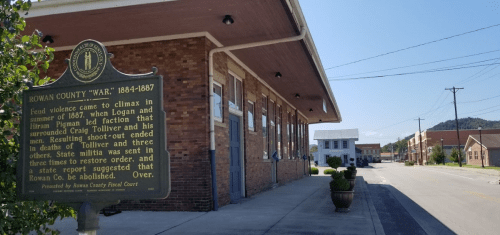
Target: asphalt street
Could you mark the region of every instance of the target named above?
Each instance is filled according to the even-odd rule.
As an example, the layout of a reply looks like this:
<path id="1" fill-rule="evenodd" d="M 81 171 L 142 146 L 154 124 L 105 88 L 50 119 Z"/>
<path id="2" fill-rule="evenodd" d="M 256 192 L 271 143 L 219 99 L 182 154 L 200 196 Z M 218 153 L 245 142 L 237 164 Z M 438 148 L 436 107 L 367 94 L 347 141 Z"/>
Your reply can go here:
<path id="1" fill-rule="evenodd" d="M 425 234 L 464 234 L 498 234 L 500 230 L 500 187 L 498 183 L 498 176 L 482 174 L 475 171 L 469 171 L 450 168 L 427 166 L 417 166 L 411 167 L 398 163 L 380 163 L 371 165 L 371 170 L 363 170 L 360 175 L 364 177 L 378 214 L 386 234 Z M 406 226 L 400 226 L 402 222 Z"/>
<path id="2" fill-rule="evenodd" d="M 328 184 L 331 178 L 322 174 L 325 167 L 320 167 L 320 174 L 295 181 L 243 200 L 238 204 L 232 204 L 221 207 L 219 211 L 201 212 L 167 212 L 127 211 L 108 217 L 100 215 L 100 228 L 97 234 L 157 234 L 278 234 L 409 234 L 497 234 L 500 229 L 500 186 L 498 182 L 499 175 L 490 175 L 474 171 L 426 166 L 409 167 L 399 163 L 377 163 L 364 168 L 358 168 L 354 197 L 350 213 L 335 213 L 335 208 L 330 199 L 330 192 Z M 63 234 L 78 234 L 75 230 L 77 226 L 75 219 L 68 218 L 58 221 L 52 227 L 59 230 Z"/>

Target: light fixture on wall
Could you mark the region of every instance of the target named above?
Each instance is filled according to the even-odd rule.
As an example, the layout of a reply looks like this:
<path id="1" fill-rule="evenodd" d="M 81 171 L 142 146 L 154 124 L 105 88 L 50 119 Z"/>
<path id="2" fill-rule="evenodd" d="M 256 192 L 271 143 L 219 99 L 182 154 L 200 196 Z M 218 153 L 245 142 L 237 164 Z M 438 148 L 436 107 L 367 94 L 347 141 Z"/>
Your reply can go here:
<path id="1" fill-rule="evenodd" d="M 313 112 L 313 109 L 309 109 L 309 112 Z"/>
<path id="2" fill-rule="evenodd" d="M 320 120 L 319 118 L 319 122 L 322 122 L 321 118 Z"/>
<path id="3" fill-rule="evenodd" d="M 297 93 L 295 96 L 298 100 L 300 98 L 300 94 Z"/>
<path id="4" fill-rule="evenodd" d="M 225 15 L 225 16 L 222 22 L 227 25 L 230 25 L 234 23 L 234 21 L 232 17 L 230 16 L 232 15 Z"/>
<path id="5" fill-rule="evenodd" d="M 42 43 L 43 42 L 50 44 L 48 43 L 54 43 L 54 41 L 52 37 L 53 36 L 47 35 L 42 39 Z"/>
<path id="6" fill-rule="evenodd" d="M 282 76 L 283 75 L 279 72 L 278 71 L 275 75 L 276 78 L 281 78 Z"/>

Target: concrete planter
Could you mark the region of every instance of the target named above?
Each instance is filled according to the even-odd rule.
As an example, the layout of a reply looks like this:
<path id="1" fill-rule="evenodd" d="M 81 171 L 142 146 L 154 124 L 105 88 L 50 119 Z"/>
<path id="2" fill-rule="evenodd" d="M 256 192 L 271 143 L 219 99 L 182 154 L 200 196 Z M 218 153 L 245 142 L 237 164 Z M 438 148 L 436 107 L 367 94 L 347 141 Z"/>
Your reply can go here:
<path id="1" fill-rule="evenodd" d="M 354 191 L 350 191 L 331 191 L 331 195 L 332 201 L 336 207 L 335 211 L 338 212 L 342 212 L 346 213 L 350 211 L 350 209 L 349 208 L 353 200 Z"/>

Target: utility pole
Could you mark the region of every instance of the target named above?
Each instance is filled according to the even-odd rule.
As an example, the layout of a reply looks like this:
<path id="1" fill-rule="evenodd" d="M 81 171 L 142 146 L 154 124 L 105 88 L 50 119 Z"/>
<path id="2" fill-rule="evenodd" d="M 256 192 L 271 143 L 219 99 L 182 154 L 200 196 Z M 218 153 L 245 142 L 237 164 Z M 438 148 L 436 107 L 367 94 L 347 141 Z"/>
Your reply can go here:
<path id="1" fill-rule="evenodd" d="M 423 157 L 422 148 L 422 143 L 421 128 L 420 122 L 421 120 L 425 120 L 426 119 L 421 119 L 420 116 L 418 119 L 414 119 L 419 121 L 419 141 L 420 155 L 421 159 Z M 420 165 L 418 154 L 417 155 L 417 161 Z"/>
<path id="2" fill-rule="evenodd" d="M 398 150 L 398 158 L 396 158 L 400 160 L 401 158 L 401 150 L 402 152 L 401 148 L 402 149 L 400 145 L 401 145 L 399 136 L 398 138 L 398 142 L 397 142 L 399 147 Z"/>
<path id="3" fill-rule="evenodd" d="M 393 147 L 394 147 L 392 143 L 391 145 L 391 160 L 392 158 L 391 162 L 395 161 L 394 160 L 394 156 L 393 149 L 394 151 Z"/>
<path id="4" fill-rule="evenodd" d="M 452 87 L 454 88 L 445 88 L 445 90 L 449 90 L 453 92 L 454 98 L 455 115 L 456 125 L 457 134 L 458 144 L 459 163 L 459 167 L 462 167 L 461 160 L 460 140 L 459 133 L 459 127 L 457 115 L 456 97 L 456 92 L 461 89 L 465 89 L 463 88 L 458 88 Z"/>

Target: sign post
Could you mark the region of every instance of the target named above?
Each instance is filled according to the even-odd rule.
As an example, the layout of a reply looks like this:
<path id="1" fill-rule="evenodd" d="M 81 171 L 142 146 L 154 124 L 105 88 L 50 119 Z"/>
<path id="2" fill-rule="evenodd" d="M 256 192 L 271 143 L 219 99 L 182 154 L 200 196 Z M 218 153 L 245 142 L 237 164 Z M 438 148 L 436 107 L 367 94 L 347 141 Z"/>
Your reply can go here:
<path id="1" fill-rule="evenodd" d="M 169 155 L 166 149 L 165 113 L 163 109 L 163 83 L 162 76 L 156 75 L 156 68 L 149 74 L 130 75 L 119 72 L 110 63 L 110 55 L 102 44 L 93 40 L 85 40 L 75 47 L 69 60 L 69 67 L 57 81 L 48 85 L 35 87 L 31 86 L 23 95 L 23 103 L 21 155 L 18 165 L 18 194 L 20 198 L 30 200 L 53 200 L 66 203 L 78 211 L 78 232 L 90 234 L 98 228 L 99 211 L 106 206 L 116 204 L 121 200 L 158 199 L 167 197 L 170 191 L 170 178 Z"/>

